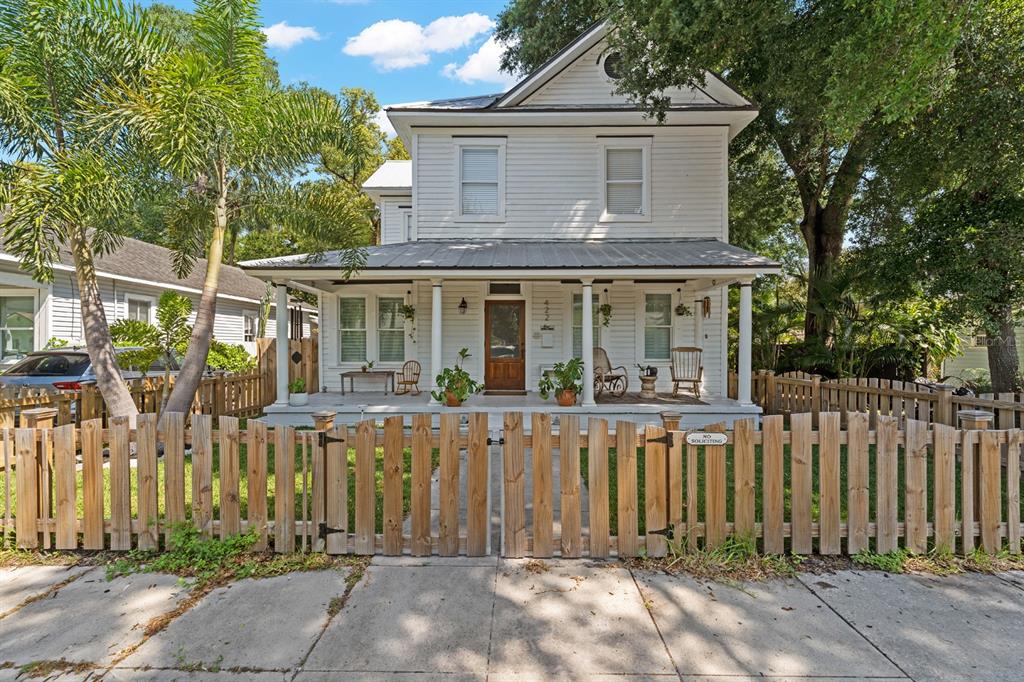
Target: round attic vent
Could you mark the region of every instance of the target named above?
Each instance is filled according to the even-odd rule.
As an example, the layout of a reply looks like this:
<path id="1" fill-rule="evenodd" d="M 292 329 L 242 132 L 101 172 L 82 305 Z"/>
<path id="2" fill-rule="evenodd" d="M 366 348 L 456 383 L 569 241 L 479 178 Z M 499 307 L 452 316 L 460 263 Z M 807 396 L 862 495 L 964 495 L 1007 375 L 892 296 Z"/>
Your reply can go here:
<path id="1" fill-rule="evenodd" d="M 612 52 L 605 57 L 603 67 L 605 73 L 609 78 L 616 79 L 620 78 L 621 74 L 621 55 L 616 52 Z"/>

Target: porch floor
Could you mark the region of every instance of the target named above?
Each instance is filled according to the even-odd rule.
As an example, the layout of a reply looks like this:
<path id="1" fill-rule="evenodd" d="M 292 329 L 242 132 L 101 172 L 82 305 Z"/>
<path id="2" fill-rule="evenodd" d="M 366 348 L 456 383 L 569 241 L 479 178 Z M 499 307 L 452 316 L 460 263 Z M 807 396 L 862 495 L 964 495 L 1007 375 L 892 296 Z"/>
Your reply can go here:
<path id="1" fill-rule="evenodd" d="M 422 413 L 467 412 L 485 412 L 491 415 L 492 428 L 501 428 L 501 414 L 515 410 L 527 414 L 539 411 L 550 413 L 557 419 L 560 414 L 578 414 L 585 420 L 588 415 L 613 420 L 623 419 L 641 423 L 661 423 L 660 413 L 666 411 L 680 412 L 683 427 L 699 426 L 723 421 L 730 425 L 734 419 L 759 418 L 762 410 L 755 405 L 742 405 L 736 400 L 711 396 L 698 401 L 690 397 L 672 398 L 669 394 L 653 400 L 643 400 L 636 394 L 628 394 L 619 399 L 600 400 L 593 406 L 560 407 L 553 399 L 545 400 L 535 391 L 520 395 L 495 395 L 481 394 L 473 396 L 460 408 L 452 408 L 430 403 L 429 391 L 416 396 L 385 394 L 381 391 L 357 391 L 344 394 L 337 392 L 323 392 L 310 395 L 306 406 L 270 405 L 265 408 L 266 419 L 273 424 L 308 425 L 312 423 L 312 413 L 320 411 L 335 411 L 338 420 L 350 423 L 358 419 Z"/>

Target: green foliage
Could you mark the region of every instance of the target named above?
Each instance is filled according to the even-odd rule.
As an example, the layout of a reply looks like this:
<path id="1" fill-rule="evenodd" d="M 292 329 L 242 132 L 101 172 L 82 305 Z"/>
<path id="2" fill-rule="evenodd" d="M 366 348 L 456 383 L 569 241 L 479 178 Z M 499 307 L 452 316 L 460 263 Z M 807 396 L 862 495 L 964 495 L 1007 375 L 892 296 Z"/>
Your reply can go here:
<path id="1" fill-rule="evenodd" d="M 461 403 L 467 400 L 469 396 L 484 391 L 484 385 L 473 380 L 471 376 L 462 367 L 462 363 L 471 356 L 467 348 L 461 348 L 458 355 L 459 359 L 454 367 L 445 368 L 437 375 L 436 380 L 438 390 L 431 393 L 434 400 L 442 404 L 446 402 L 449 392 Z"/>
<path id="2" fill-rule="evenodd" d="M 293 394 L 302 393 L 306 392 L 306 383 L 304 378 L 300 377 L 289 383 L 289 392 Z"/>
<path id="3" fill-rule="evenodd" d="M 573 358 L 565 362 L 556 362 L 551 370 L 542 373 L 538 386 L 541 397 L 546 400 L 554 393 L 560 393 L 567 390 L 572 391 L 578 395 L 582 392 L 583 364 L 581 358 Z"/>
<path id="4" fill-rule="evenodd" d="M 212 339 L 207 360 L 207 364 L 210 369 L 225 371 L 231 373 L 244 373 L 252 371 L 256 365 L 256 360 L 241 344 L 229 344 Z"/>
<path id="5" fill-rule="evenodd" d="M 111 337 L 116 346 L 138 346 L 138 350 L 124 351 L 120 357 L 123 367 L 132 367 L 145 374 L 153 363 L 161 357 L 168 361 L 174 354 L 182 352 L 188 342 L 191 331 L 188 321 L 192 311 L 192 304 L 189 298 L 172 291 L 164 291 L 158 301 L 156 310 L 157 326 L 145 321 L 126 319 L 115 321 L 110 327 Z"/>
<path id="6" fill-rule="evenodd" d="M 902 548 L 898 548 L 886 554 L 880 554 L 866 550 L 862 550 L 853 556 L 854 562 L 861 565 L 892 573 L 901 573 L 905 571 L 905 565 L 908 559 L 911 555 L 908 550 Z"/>
<path id="7" fill-rule="evenodd" d="M 226 539 L 203 537 L 194 524 L 184 522 L 175 525 L 172 530 L 169 550 L 163 553 L 135 550 L 108 565 L 106 571 L 107 580 L 137 572 L 153 572 L 168 573 L 195 578 L 200 585 L 220 576 L 243 555 L 251 551 L 259 537 L 255 528 L 243 535 L 233 536 Z"/>
<path id="8" fill-rule="evenodd" d="M 57 349 L 66 347 L 70 344 L 66 339 L 62 339 L 55 337 L 51 337 L 43 348 L 48 349 Z"/>

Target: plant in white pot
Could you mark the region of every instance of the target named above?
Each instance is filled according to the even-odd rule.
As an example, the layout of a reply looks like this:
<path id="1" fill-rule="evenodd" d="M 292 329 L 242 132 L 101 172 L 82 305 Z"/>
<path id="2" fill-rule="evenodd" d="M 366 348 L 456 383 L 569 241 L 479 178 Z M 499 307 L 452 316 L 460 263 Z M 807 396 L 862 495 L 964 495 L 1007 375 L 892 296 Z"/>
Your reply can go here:
<path id="1" fill-rule="evenodd" d="M 554 393 L 559 406 L 570 407 L 576 404 L 577 396 L 582 392 L 583 364 L 581 358 L 573 358 L 568 361 L 556 363 L 551 370 L 544 372 L 539 382 L 539 391 L 543 399 L 548 399 L 550 395 Z"/>
<path id="2" fill-rule="evenodd" d="M 294 406 L 303 406 L 308 404 L 308 394 L 306 391 L 306 384 L 305 379 L 300 377 L 296 379 L 289 384 L 289 405 Z"/>

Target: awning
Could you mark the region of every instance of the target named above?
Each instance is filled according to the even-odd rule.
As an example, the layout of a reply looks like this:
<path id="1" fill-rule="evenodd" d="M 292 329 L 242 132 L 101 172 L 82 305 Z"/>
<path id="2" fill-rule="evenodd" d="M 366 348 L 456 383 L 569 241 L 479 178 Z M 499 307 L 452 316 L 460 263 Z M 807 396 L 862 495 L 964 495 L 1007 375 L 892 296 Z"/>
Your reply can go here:
<path id="1" fill-rule="evenodd" d="M 402 276 L 471 278 L 488 272 L 498 276 L 535 278 L 592 274 L 596 276 L 679 276 L 720 275 L 748 276 L 780 273 L 780 265 L 770 259 L 718 240 L 705 239 L 497 240 L 424 240 L 367 247 L 365 265 L 354 278 L 358 279 Z M 322 279 L 334 273 L 340 276 L 343 265 L 342 251 L 334 251 L 316 255 L 298 255 L 249 261 L 239 264 L 251 274 L 267 279 L 302 277 Z"/>

